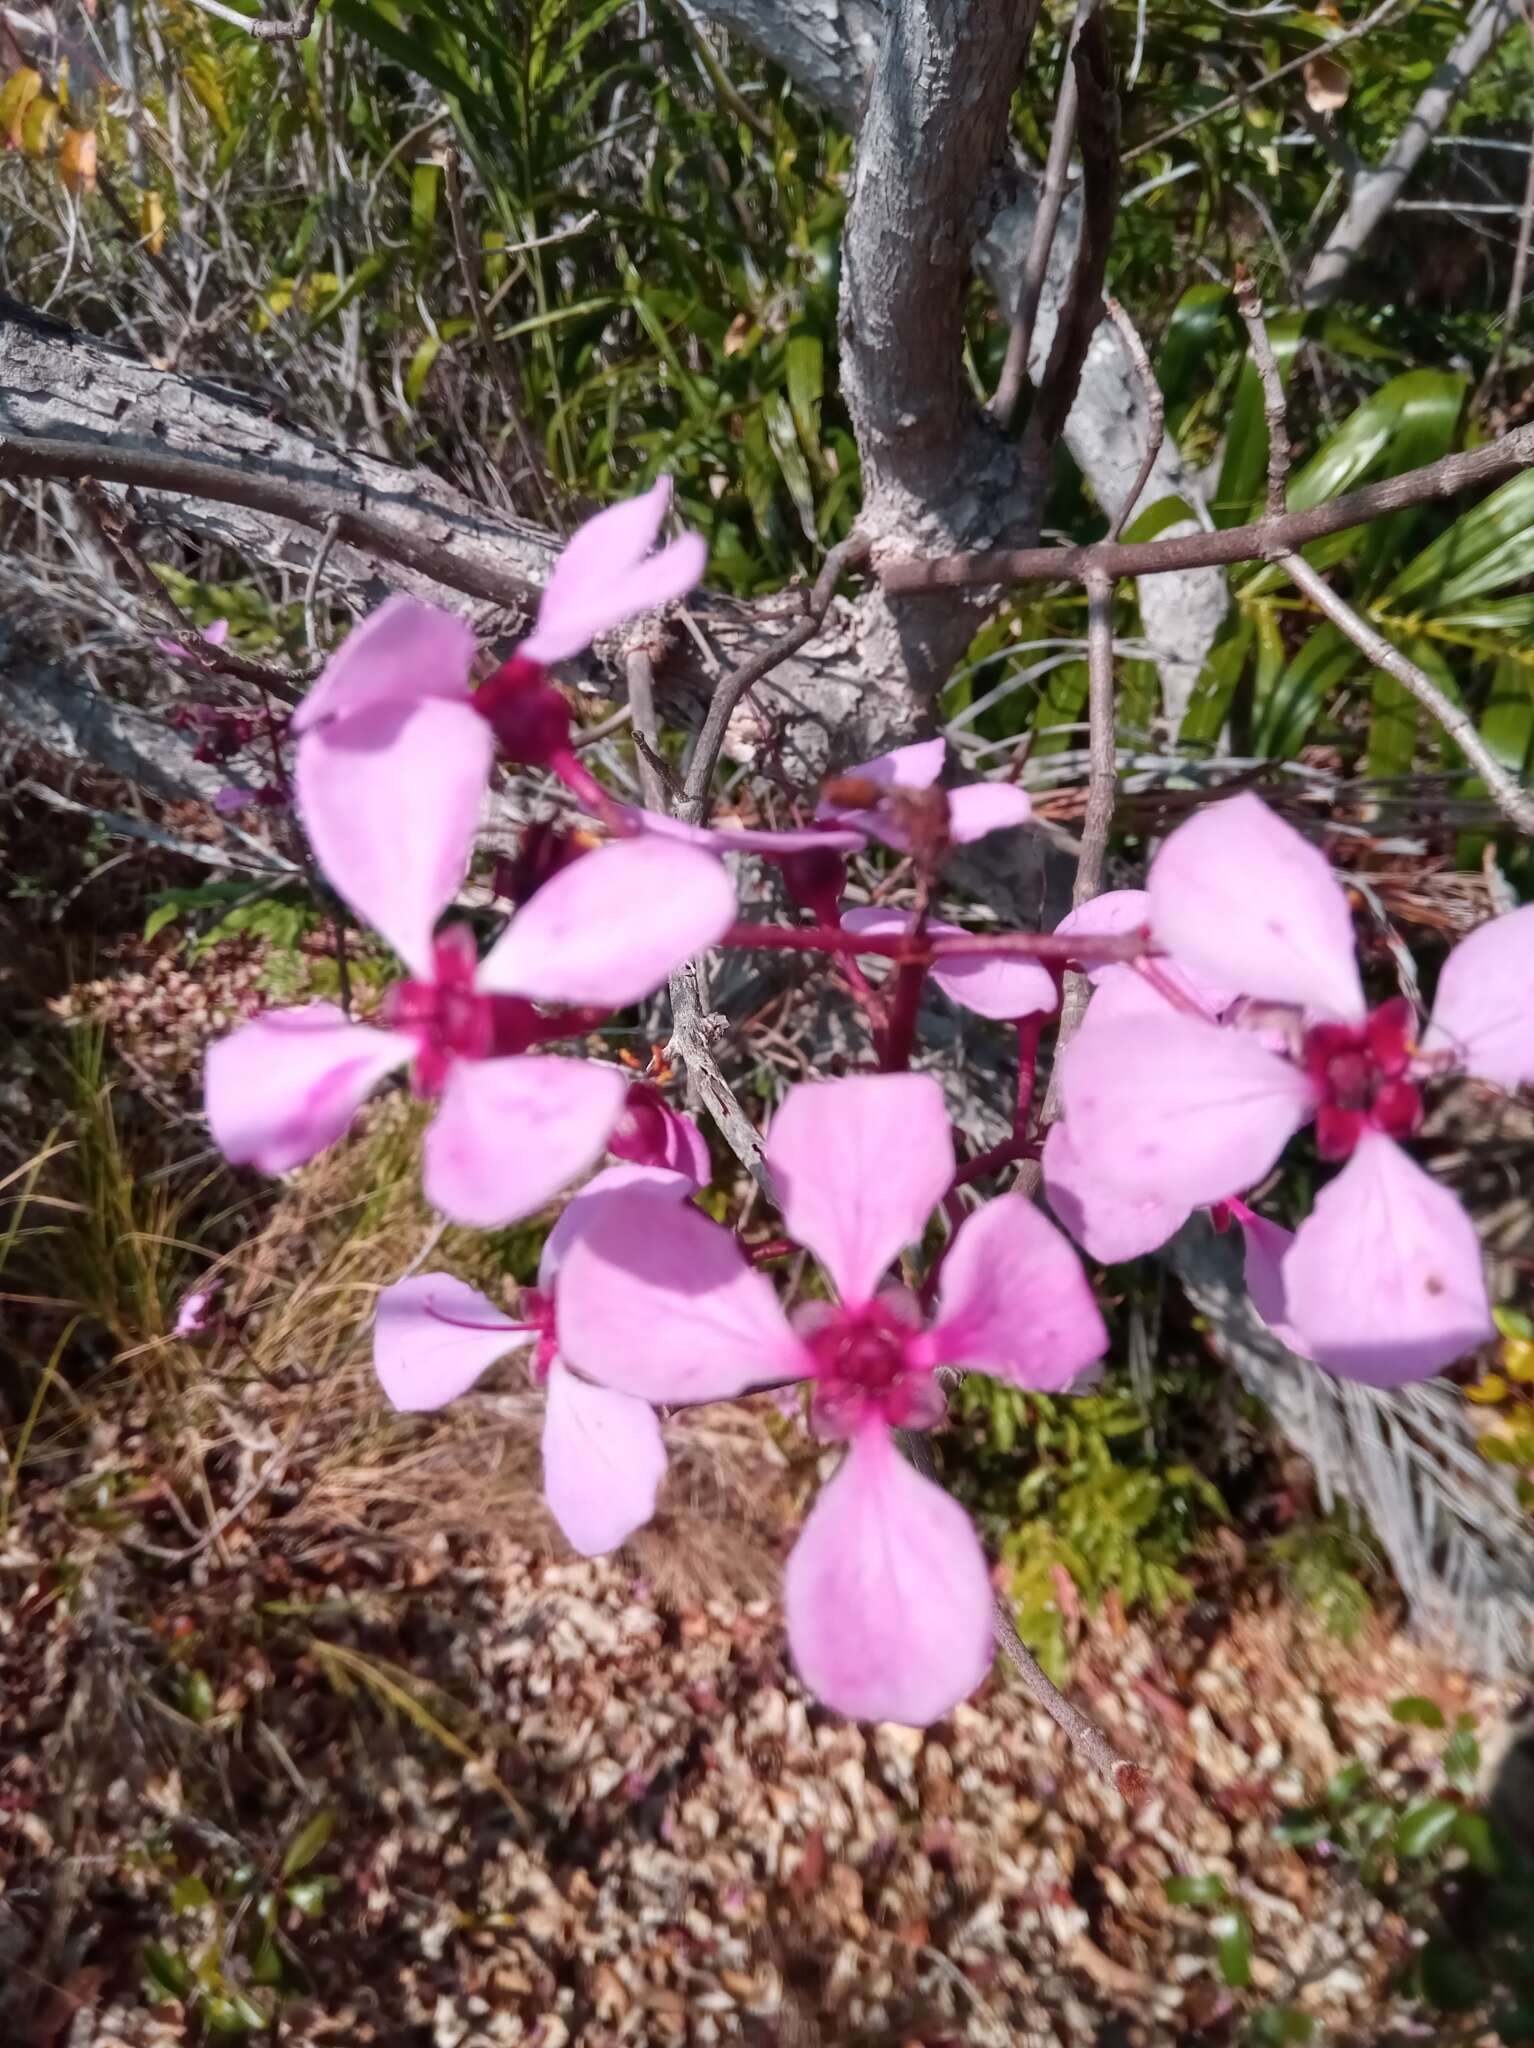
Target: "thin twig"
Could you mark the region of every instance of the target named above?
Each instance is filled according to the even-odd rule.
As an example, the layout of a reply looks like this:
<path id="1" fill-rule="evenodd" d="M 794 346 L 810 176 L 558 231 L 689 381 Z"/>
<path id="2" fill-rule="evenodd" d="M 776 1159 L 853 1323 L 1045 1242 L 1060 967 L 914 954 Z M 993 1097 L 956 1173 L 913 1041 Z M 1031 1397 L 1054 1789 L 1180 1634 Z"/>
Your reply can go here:
<path id="1" fill-rule="evenodd" d="M 133 816 L 84 804 L 29 778 L 15 785 L 17 791 L 26 793 L 56 809 L 91 818 L 109 834 L 138 840 L 173 854 L 222 871 L 259 878 L 269 876 L 286 881 L 299 872 L 295 864 L 273 851 L 268 865 L 234 857 L 216 845 L 180 838 Z"/>
<path id="2" fill-rule="evenodd" d="M 1266 511 L 1269 519 L 1279 519 L 1285 514 L 1290 453 L 1288 438 L 1287 407 L 1279 368 L 1253 277 L 1239 265 L 1235 275 L 1236 306 L 1248 332 L 1253 363 L 1261 385 L 1268 436 Z"/>
<path id="3" fill-rule="evenodd" d="M 333 515 L 327 525 L 310 566 L 305 587 L 303 606 L 306 640 L 311 655 L 317 662 L 322 658 L 317 623 L 317 599 L 321 578 L 338 536 L 341 522 L 340 515 Z"/>
<path id="4" fill-rule="evenodd" d="M 1038 307 L 1066 190 L 1077 121 L 1078 90 L 1074 56 L 1075 42 L 1085 15 L 1098 0 L 1080 0 L 1064 58 L 1042 188 L 1019 283 L 1018 302 L 999 379 L 987 409 L 991 418 L 1004 431 L 1010 430 L 1024 387 Z"/>
<path id="5" fill-rule="evenodd" d="M 1479 733 L 1472 719 L 1448 698 L 1432 679 L 1379 633 L 1297 553 L 1279 553 L 1273 558 L 1323 614 L 1365 654 L 1375 667 L 1392 676 L 1429 713 L 1470 762 L 1503 815 L 1521 831 L 1534 836 L 1534 797 L 1493 753 Z"/>
<path id="6" fill-rule="evenodd" d="M 445 154 L 443 183 L 461 284 L 467 299 L 498 400 L 514 431 L 524 464 L 533 479 L 548 520 L 556 531 L 564 531 L 548 476 L 523 419 L 521 403 L 503 363 L 483 297 L 479 270 L 468 238 L 456 149 Z"/>
<path id="7" fill-rule="evenodd" d="M 1024 434 L 1019 460 L 1025 470 L 1039 471 L 1052 455 L 1076 397 L 1088 349 L 1103 316 L 1103 287 L 1116 218 L 1116 202 L 1119 179 L 1119 107 L 1114 85 L 1111 41 L 1104 14 L 1088 10 L 1080 21 L 1072 56 L 1081 108 L 1079 130 L 1082 167 L 1081 223 L 1070 282 Z"/>
<path id="8" fill-rule="evenodd" d="M 1131 1806 L 1138 1803 L 1146 1788 L 1143 1769 L 1117 1752 L 1101 1729 L 1054 1686 L 1018 1634 L 1009 1604 L 1003 1596 L 996 1601 L 994 1626 L 997 1645 L 1014 1668 L 1031 1698 L 1055 1721 L 1086 1763 L 1121 1792 Z M 937 1483 L 930 1447 L 921 1432 L 897 1431 L 902 1450 L 915 1470 L 924 1478 Z"/>
<path id="9" fill-rule="evenodd" d="M 1477 408 L 1494 388 L 1509 340 L 1516 330 L 1521 314 L 1534 228 L 1534 142 L 1531 142 L 1517 239 L 1505 310 L 1495 349 L 1478 386 L 1475 403 Z M 1534 12 L 1526 8 L 1524 18 L 1531 38 L 1534 42 Z"/>
<path id="10" fill-rule="evenodd" d="M 1108 540 L 1115 542 L 1119 540 L 1154 469 L 1163 444 L 1165 427 L 1163 396 L 1139 331 L 1117 298 L 1110 295 L 1104 297 L 1104 308 L 1128 354 L 1138 382 L 1147 417 L 1147 441 L 1138 472 L 1129 491 L 1122 501 L 1109 529 Z"/>
<path id="11" fill-rule="evenodd" d="M 637 771 L 646 808 L 664 813 L 668 808 L 665 784 L 659 763 L 659 739 L 655 705 L 653 660 L 646 646 L 634 645 L 625 655 L 625 670 L 636 748 Z"/>
<path id="12" fill-rule="evenodd" d="M 1534 423 L 1520 427 L 1494 443 L 1460 453 L 1275 520 L 1267 517 L 1241 526 L 1140 543 L 1102 542 L 1071 546 L 989 550 L 925 559 L 915 557 L 881 563 L 878 572 L 882 587 L 892 595 L 958 587 L 983 587 L 1042 580 L 1081 579 L 1094 567 L 1116 579 L 1264 559 L 1402 509 L 1432 502 L 1475 487 L 1500 483 L 1534 464 Z M 5 444 L 0 439 L 0 474 L 5 470 Z"/>
<path id="13" fill-rule="evenodd" d="M 814 638 L 823 625 L 841 574 L 867 560 L 871 543 L 856 530 L 828 551 L 806 604 L 804 615 L 789 631 L 760 650 L 721 680 L 713 692 L 687 775 L 678 815 L 687 822 L 700 823 L 706 809 L 708 792 L 733 713 L 753 685 Z"/>
<path id="14" fill-rule="evenodd" d="M 714 1022 L 705 1015 L 696 963 L 688 963 L 673 974 L 669 984 L 673 1031 L 664 1051 L 667 1059 L 680 1063 L 686 1071 L 692 1095 L 708 1110 L 733 1153 L 770 1199 L 775 1199 L 760 1139 L 713 1056 Z"/>

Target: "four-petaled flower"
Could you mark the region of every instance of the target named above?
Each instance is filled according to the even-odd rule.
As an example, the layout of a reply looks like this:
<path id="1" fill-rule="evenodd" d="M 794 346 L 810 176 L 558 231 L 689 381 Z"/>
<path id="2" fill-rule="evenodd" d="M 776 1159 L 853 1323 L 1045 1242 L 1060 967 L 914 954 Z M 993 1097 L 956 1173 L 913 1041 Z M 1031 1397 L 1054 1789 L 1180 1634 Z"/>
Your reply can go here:
<path id="1" fill-rule="evenodd" d="M 328 1002 L 263 1014 L 213 1045 L 206 1060 L 205 1102 L 213 1134 L 230 1160 L 281 1173 L 339 1139 L 370 1090 L 392 1070 L 409 1063 L 416 1094 L 439 1102 L 425 1141 L 424 1184 L 430 1200 L 455 1222 L 495 1227 L 533 1212 L 596 1160 L 626 1108 L 628 1076 L 589 1059 L 534 1054 L 532 1046 L 591 1028 L 591 1012 L 549 1015 L 535 1005 L 597 1005 L 597 1017 L 647 995 L 683 960 L 720 938 L 734 916 L 734 890 L 720 863 L 691 848 L 643 838 L 607 846 L 558 871 L 517 912 L 481 961 L 466 926 L 434 931 L 466 870 L 478 809 L 479 789 L 460 787 L 438 806 L 422 801 L 411 777 L 411 751 L 393 747 L 353 794 L 343 777 L 300 778 L 300 802 L 328 878 L 353 909 L 388 940 L 410 971 L 386 996 L 380 1025 L 353 1023 Z M 344 741 L 326 754 L 344 758 Z"/>
<path id="2" fill-rule="evenodd" d="M 818 1257 L 837 1295 L 786 1318 L 769 1281 L 747 1263 L 733 1236 L 697 1211 L 636 1184 L 584 1196 L 580 1222 L 563 1247 L 559 1286 L 560 1343 L 568 1362 L 593 1380 L 654 1403 L 730 1398 L 758 1385 L 809 1382 L 814 1425 L 849 1449 L 805 1523 L 786 1568 L 785 1597 L 790 1646 L 807 1686 L 852 1717 L 930 1723 L 975 1689 L 990 1668 L 994 1603 L 984 1554 L 965 1511 L 903 1458 L 891 1432 L 931 1428 L 945 1408 L 936 1368 L 951 1364 L 1048 1392 L 1068 1388 L 1106 1349 L 1105 1328 L 1076 1254 L 1062 1234 L 1023 1197 L 1005 1194 L 970 1214 L 944 1259 L 932 1322 L 887 1272 L 902 1249 L 917 1243 L 955 1174 L 953 1145 L 939 1085 L 927 1076 L 899 1074 L 800 1084 L 788 1092 L 771 1125 L 764 1152 L 789 1234 Z"/>
<path id="3" fill-rule="evenodd" d="M 1509 1087 L 1534 1078 L 1534 905 L 1491 921 L 1455 948 L 1442 971 L 1431 1019 L 1420 1037 L 1412 1007 L 1399 997 L 1370 1009 L 1358 974 L 1348 900 L 1322 855 L 1253 796 L 1244 795 L 1199 812 L 1167 838 L 1148 875 L 1149 928 L 1175 968 L 1205 984 L 1177 984 L 1154 959 L 1142 973 L 1159 997 L 1149 1009 L 1117 975 L 1093 997 L 1086 1023 L 1063 1058 L 1062 1097 L 1071 1171 L 1105 1190 L 1109 1201 L 1160 1205 L 1173 1228 L 1191 1208 L 1245 1193 L 1271 1169 L 1291 1135 L 1313 1118 L 1319 1152 L 1342 1166 L 1281 1258 L 1282 1301 L 1273 1312 L 1330 1371 L 1385 1386 L 1428 1376 L 1488 1339 L 1492 1329 L 1478 1238 L 1459 1201 L 1411 1160 L 1398 1142 L 1420 1127 L 1422 1082 L 1453 1070 Z"/>
<path id="4" fill-rule="evenodd" d="M 590 1382 L 569 1369 L 561 1356 L 558 1326 L 559 1271 L 565 1249 L 579 1231 L 589 1204 L 616 1187 L 643 1187 L 654 1197 L 679 1202 L 695 1192 L 691 1176 L 625 1165 L 600 1172 L 569 1203 L 544 1243 L 536 1288 L 522 1291 L 519 1320 L 508 1316 L 472 1287 L 441 1271 L 412 1276 L 381 1290 L 375 1312 L 373 1356 L 377 1377 L 394 1408 L 408 1413 L 438 1409 L 468 1391 L 491 1366 L 514 1350 L 533 1345 L 532 1375 L 547 1394 L 541 1445 L 546 1503 L 572 1547 L 590 1557 L 611 1551 L 651 1518 L 667 1460 L 657 1416 L 646 1400 Z"/>

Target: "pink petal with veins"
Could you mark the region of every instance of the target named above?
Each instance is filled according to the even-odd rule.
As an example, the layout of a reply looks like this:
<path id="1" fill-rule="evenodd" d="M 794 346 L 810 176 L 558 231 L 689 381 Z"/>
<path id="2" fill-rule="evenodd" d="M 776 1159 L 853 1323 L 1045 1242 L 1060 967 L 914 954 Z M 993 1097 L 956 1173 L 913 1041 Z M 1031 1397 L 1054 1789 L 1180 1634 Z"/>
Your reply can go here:
<path id="1" fill-rule="evenodd" d="M 350 1021 L 335 1004 L 315 1003 L 304 1007 L 267 1012 L 213 1043 L 205 1062 L 205 1111 L 214 1138 L 228 1159 L 275 1174 L 289 1171 L 340 1139 L 373 1087 L 414 1055 L 413 1039 Z"/>
<path id="2" fill-rule="evenodd" d="M 1182 967 L 1216 984 L 1265 1001 L 1292 1004 L 1334 1019 L 1358 1020 L 1366 1013 L 1347 898 L 1324 855 L 1253 795 L 1245 794 L 1196 811 L 1170 835 L 1152 863 L 1148 881 L 1154 935 Z"/>
<path id="3" fill-rule="evenodd" d="M 808 1516 L 784 1570 L 784 1606 L 792 1657 L 804 1685 L 828 1705 L 849 1718 L 924 1726 L 940 1718 L 977 1689 L 991 1669 L 995 1607 L 985 1557 L 969 1517 L 950 1495 L 909 1467 L 882 1423 L 862 1428 Z"/>
<path id="4" fill-rule="evenodd" d="M 904 1247 L 919 1243 L 931 1214 L 952 1181 L 955 1168 L 951 1134 L 940 1085 L 928 1076 L 907 1073 L 859 1076 L 798 1084 L 789 1090 L 772 1121 L 764 1149 L 787 1233 L 814 1253 L 848 1305 L 871 1301 L 887 1268 Z"/>

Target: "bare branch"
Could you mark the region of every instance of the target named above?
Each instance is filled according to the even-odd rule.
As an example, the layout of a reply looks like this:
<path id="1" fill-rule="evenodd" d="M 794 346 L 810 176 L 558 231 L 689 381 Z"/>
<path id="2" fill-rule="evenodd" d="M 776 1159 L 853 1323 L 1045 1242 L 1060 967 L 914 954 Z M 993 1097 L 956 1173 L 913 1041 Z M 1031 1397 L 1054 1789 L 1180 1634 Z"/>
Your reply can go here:
<path id="1" fill-rule="evenodd" d="M 214 18 L 241 29 L 255 40 L 267 42 L 299 42 L 305 40 L 312 30 L 317 9 L 317 0 L 302 0 L 297 15 L 286 21 L 263 16 L 251 16 L 218 0 L 193 0 L 194 5 Z"/>
<path id="2" fill-rule="evenodd" d="M 1119 540 L 1156 466 L 1164 440 L 1165 420 L 1163 395 L 1149 360 L 1144 341 L 1123 307 L 1115 297 L 1109 296 L 1104 299 L 1105 311 L 1116 329 L 1130 357 L 1144 401 L 1148 422 L 1145 449 L 1136 478 L 1121 502 L 1110 525 L 1108 537 L 1113 542 Z"/>
<path id="3" fill-rule="evenodd" d="M 637 771 L 645 803 L 650 810 L 663 813 L 667 810 L 667 794 L 658 761 L 659 739 L 655 705 L 653 661 L 649 652 L 643 645 L 632 645 L 625 656 L 628 703 L 636 744 Z"/>
<path id="4" fill-rule="evenodd" d="M 1266 508 L 1269 519 L 1281 518 L 1286 511 L 1287 481 L 1290 457 L 1286 405 L 1281 376 L 1253 278 L 1244 268 L 1237 267 L 1235 283 L 1237 309 L 1248 331 L 1252 357 L 1262 391 L 1268 435 Z"/>
<path id="5" fill-rule="evenodd" d="M 1112 577 L 1153 575 L 1196 567 L 1277 557 L 1323 536 L 1364 525 L 1388 513 L 1446 498 L 1470 489 L 1498 484 L 1534 464 L 1534 425 L 1524 425 L 1494 443 L 1457 454 L 1304 510 L 1215 532 L 1200 532 L 1153 542 L 1111 543 L 989 551 L 927 560 L 893 560 L 880 564 L 879 577 L 887 591 L 905 593 L 955 586 L 968 587 L 1083 577 L 1094 568 Z"/>
<path id="6" fill-rule="evenodd" d="M 1111 41 L 1103 13 L 1091 10 L 1081 19 L 1071 55 L 1081 112 L 1079 121 L 1082 167 L 1082 221 L 1069 288 L 1024 437 L 1022 460 L 1026 467 L 1042 467 L 1057 444 L 1078 392 L 1087 353 L 1104 313 L 1103 287 L 1114 227 L 1119 163 L 1119 106 L 1113 82 Z"/>
<path id="7" fill-rule="evenodd" d="M 1370 625 L 1297 553 L 1279 554 L 1275 559 L 1307 597 L 1368 657 L 1372 664 L 1397 680 L 1456 744 L 1486 784 L 1488 791 L 1504 815 L 1524 833 L 1534 834 L 1534 797 L 1491 751 L 1467 714 L 1452 702 L 1428 676 Z"/>
<path id="8" fill-rule="evenodd" d="M 706 1016 L 700 989 L 697 964 L 691 962 L 672 975 L 669 988 L 673 1026 L 665 1057 L 681 1064 L 687 1072 L 691 1092 L 712 1117 L 733 1153 L 770 1199 L 775 1198 L 760 1139 L 716 1061 L 712 1047 L 726 1020 Z"/>
<path id="9" fill-rule="evenodd" d="M 828 551 L 807 602 L 804 617 L 780 637 L 743 662 L 715 687 L 690 765 L 679 815 L 691 823 L 701 822 L 706 807 L 708 790 L 734 713 L 752 686 L 813 639 L 822 627 L 841 574 L 866 562 L 870 551 L 867 537 L 856 531 Z"/>
<path id="10" fill-rule="evenodd" d="M 1325 304 L 1338 294 L 1353 263 L 1399 197 L 1410 175 L 1474 74 L 1518 18 L 1519 0 L 1476 0 L 1462 33 L 1433 73 L 1406 125 L 1378 167 L 1356 179 L 1344 211 L 1308 267 L 1298 295 L 1302 307 Z"/>
<path id="11" fill-rule="evenodd" d="M 1074 58 L 1075 44 L 1085 12 L 1097 0 L 1080 0 L 1072 34 L 1066 50 L 1051 131 L 1042 191 L 1033 222 L 1023 266 L 1017 302 L 1001 374 L 988 408 L 989 415 L 1003 431 L 1010 431 L 1026 381 L 1033 331 L 1067 185 L 1077 120 L 1078 90 Z"/>

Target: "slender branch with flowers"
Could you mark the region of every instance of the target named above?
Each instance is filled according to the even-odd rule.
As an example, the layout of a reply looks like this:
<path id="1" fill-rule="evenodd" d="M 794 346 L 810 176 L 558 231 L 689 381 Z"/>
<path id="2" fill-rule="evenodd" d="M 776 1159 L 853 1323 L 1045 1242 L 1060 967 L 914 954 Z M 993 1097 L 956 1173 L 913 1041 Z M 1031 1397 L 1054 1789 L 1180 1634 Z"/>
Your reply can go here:
<path id="1" fill-rule="evenodd" d="M 1030 826 L 1029 796 L 1010 782 L 947 783 L 944 742 L 915 742 L 828 777 L 786 829 L 703 820 L 708 778 L 690 777 L 674 816 L 652 761 L 643 809 L 606 787 L 572 746 L 569 708 L 550 671 L 610 629 L 686 595 L 703 573 L 703 543 L 687 534 L 655 550 L 669 501 L 665 482 L 580 527 L 557 563 L 526 641 L 477 685 L 475 640 L 461 622 L 414 599 L 394 598 L 348 637 L 292 716 L 292 792 L 314 859 L 341 900 L 396 952 L 404 970 L 370 1019 L 321 1003 L 258 1015 L 208 1051 L 206 1114 L 228 1158 L 283 1173 L 339 1139 L 368 1094 L 398 1068 L 434 1110 L 422 1151 L 425 1193 L 444 1218 L 487 1230 L 539 1212 L 572 1188 L 514 1315 L 446 1272 L 411 1272 L 379 1296 L 373 1351 L 382 1394 L 401 1411 L 443 1407 L 510 1352 L 525 1352 L 546 1399 L 543 1475 L 549 1506 L 571 1544 L 590 1555 L 616 1547 L 652 1516 L 666 1466 L 665 1413 L 773 1388 L 840 1457 L 806 1517 L 783 1578 L 787 1636 L 803 1684 L 846 1715 L 929 1724 L 982 1684 L 999 1639 L 990 1570 L 971 1520 L 907 1446 L 942 1426 L 956 1373 L 1054 1394 L 1090 1385 L 1110 1342 L 1082 1256 L 1111 1263 L 1163 1245 L 1197 1209 L 1243 1231 L 1252 1304 L 1312 1369 L 1387 1387 L 1439 1372 L 1490 1335 L 1490 1307 L 1477 1234 L 1455 1197 L 1410 1155 L 1430 1094 L 1454 1073 L 1506 1090 L 1534 1080 L 1534 906 L 1483 924 L 1447 960 L 1430 1017 L 1365 985 L 1346 895 L 1321 852 L 1249 793 L 1197 807 L 1155 853 L 1144 890 L 1099 891 L 1115 799 L 1111 583 L 1092 572 L 1092 788 L 1075 906 L 1054 931 L 963 931 L 933 914 L 953 850 Z M 649 998 L 711 948 L 803 954 L 843 979 L 865 1024 L 862 1066 L 790 1087 L 760 1138 L 734 1099 L 731 1142 L 767 1188 L 781 1224 L 764 1259 L 698 1205 L 714 1171 L 700 1126 L 656 1087 L 590 1048 L 612 1014 Z M 966 1159 L 951 1131 L 941 1069 L 921 1041 L 932 994 L 1013 1030 L 1019 1052 L 1010 1137 Z M 555 778 L 558 814 L 529 828 L 509 918 L 490 936 L 452 913 L 473 857 L 483 796 L 495 775 L 532 770 Z M 1331 1177 L 1292 1233 L 1259 1206 L 1279 1154 L 1306 1126 Z M 1085 1757 L 1130 1786 L 1133 1768 L 1040 1674 L 1006 1622 L 1003 1645 Z M 910 868 L 910 908 L 847 903 L 847 859 L 882 847 Z M 774 921 L 739 912 L 735 864 L 742 855 L 774 868 L 791 910 Z M 810 1276 L 787 1301 L 775 1270 L 795 1245 Z M 649 668 L 637 672 L 636 720 L 655 749 Z M 1047 1210 L 1008 1175 L 1041 1172 Z"/>

